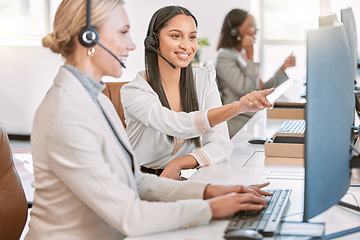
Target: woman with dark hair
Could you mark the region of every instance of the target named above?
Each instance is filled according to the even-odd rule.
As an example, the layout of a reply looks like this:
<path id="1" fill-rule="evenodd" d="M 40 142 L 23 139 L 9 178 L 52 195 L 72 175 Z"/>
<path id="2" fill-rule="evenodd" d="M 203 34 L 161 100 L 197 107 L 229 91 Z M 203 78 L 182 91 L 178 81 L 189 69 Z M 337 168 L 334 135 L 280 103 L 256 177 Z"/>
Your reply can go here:
<path id="1" fill-rule="evenodd" d="M 127 132 L 133 148 L 139 160 L 138 162 L 143 172 L 155 174 L 174 179 L 179 179 L 181 170 L 205 166 L 227 160 L 232 152 L 233 146 L 229 139 L 226 120 L 240 113 L 247 111 L 255 111 L 273 106 L 267 101 L 266 97 L 272 90 L 254 92 L 223 107 L 215 80 L 215 71 L 212 66 L 198 67 L 190 65 L 197 49 L 197 19 L 186 9 L 179 6 L 169 6 L 160 9 L 152 16 L 145 41 L 145 58 L 146 70 L 138 74 L 136 78 L 122 88 L 121 93 L 127 126 Z"/>
<path id="2" fill-rule="evenodd" d="M 259 90 L 276 87 L 289 78 L 284 72 L 286 68 L 295 66 L 295 57 L 291 55 L 286 59 L 284 63 L 271 79 L 264 83 L 259 75 L 259 63 L 253 62 L 255 36 L 258 30 L 254 22 L 254 17 L 246 11 L 241 9 L 232 9 L 226 16 L 223 22 L 220 37 L 217 48 L 218 50 L 218 55 L 216 63 L 216 72 L 220 90 L 222 94 L 222 103 L 227 104 L 244 96 L 248 93 L 255 90 Z M 230 136 L 234 136 L 253 115 L 250 111 L 239 115 L 229 120 L 228 124 Z"/>

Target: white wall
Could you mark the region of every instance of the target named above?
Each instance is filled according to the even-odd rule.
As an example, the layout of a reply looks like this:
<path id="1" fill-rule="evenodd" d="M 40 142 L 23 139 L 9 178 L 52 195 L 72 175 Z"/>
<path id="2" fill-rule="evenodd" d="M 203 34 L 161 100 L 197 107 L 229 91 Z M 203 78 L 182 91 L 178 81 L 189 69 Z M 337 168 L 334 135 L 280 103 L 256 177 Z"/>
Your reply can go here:
<path id="1" fill-rule="evenodd" d="M 205 53 L 201 58 L 204 62 L 215 58 L 216 47 L 223 19 L 227 13 L 229 11 L 233 8 L 243 8 L 249 10 L 250 6 L 250 0 L 228 0 L 224 1 L 206 0 L 181 0 L 153 0 L 149 1 L 145 0 L 130 0 L 125 2 L 125 7 L 128 13 L 131 27 L 130 31 L 133 39 L 137 47 L 135 51 L 131 53 L 127 63 L 127 67 L 121 80 L 128 81 L 134 78 L 136 72 L 144 69 L 144 48 L 143 43 L 147 30 L 150 19 L 154 12 L 161 7 L 169 5 L 180 5 L 190 10 L 194 14 L 198 21 L 198 37 L 208 37 L 210 44 Z"/>
<path id="2" fill-rule="evenodd" d="M 63 59 L 58 55 L 51 53 L 50 50 L 42 48 L 39 41 L 38 46 L 18 46 L 0 45 L 0 120 L 5 126 L 10 134 L 30 134 L 34 115 L 36 109 L 45 95 L 47 90 L 51 85 L 59 66 L 63 64 Z M 208 37 L 211 45 L 207 49 L 207 54 L 200 59 L 206 61 L 215 58 L 215 50 L 222 22 L 224 17 L 228 11 L 234 7 L 248 9 L 250 8 L 250 0 L 229 0 L 225 1 L 203 0 L 150 0 L 129 0 L 124 4 L 129 16 L 131 27 L 130 31 L 133 39 L 137 47 L 135 51 L 131 53 L 126 64 L 127 66 L 121 79 L 106 78 L 104 81 L 128 81 L 132 80 L 137 72 L 144 69 L 144 49 L 143 44 L 149 20 L 154 12 L 159 8 L 168 5 L 180 5 L 189 9 L 197 18 L 199 25 L 198 31 L 200 37 Z"/>
<path id="3" fill-rule="evenodd" d="M 53 54 L 48 50 L 39 46 L 0 46 L 0 120 L 4 125 L 9 133 L 14 134 L 29 134 L 30 132 L 35 111 L 45 94 L 47 90 L 51 85 L 59 66 L 62 64 L 63 60 L 60 56 Z"/>

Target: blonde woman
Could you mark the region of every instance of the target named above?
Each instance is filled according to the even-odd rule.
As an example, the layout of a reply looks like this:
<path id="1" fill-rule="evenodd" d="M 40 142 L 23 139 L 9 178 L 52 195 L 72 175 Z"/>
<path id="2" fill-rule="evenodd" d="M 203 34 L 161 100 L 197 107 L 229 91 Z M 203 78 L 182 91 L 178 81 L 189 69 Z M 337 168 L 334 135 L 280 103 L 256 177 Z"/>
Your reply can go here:
<path id="1" fill-rule="evenodd" d="M 97 44 L 87 47 L 79 42 L 78 34 L 85 25 L 85 13 L 86 5 L 84 0 L 63 0 L 60 5 L 55 16 L 53 31 L 42 40 L 43 46 L 66 57 L 66 63 L 60 69 L 52 85 L 36 113 L 31 139 L 31 147 L 34 164 L 34 180 L 35 193 L 27 240 L 72 239 L 80 240 L 103 239 L 122 239 L 126 236 L 136 236 L 208 223 L 213 218 L 219 218 L 231 215 L 239 210 L 261 209 L 266 201 L 260 194 L 269 194 L 259 189 L 267 184 L 249 186 L 219 186 L 193 182 L 181 182 L 149 175 L 142 174 L 135 163 L 136 159 L 117 113 L 109 99 L 101 93 L 104 87 L 101 78 L 106 75 L 120 78 L 122 71 L 122 67 L 117 60 Z M 92 0 L 92 9 L 91 14 L 92 24 L 98 31 L 98 42 L 110 50 L 117 58 L 123 59 L 136 48 L 129 35 L 130 26 L 127 15 L 121 0 Z M 86 37 L 92 43 L 94 39 Z"/>

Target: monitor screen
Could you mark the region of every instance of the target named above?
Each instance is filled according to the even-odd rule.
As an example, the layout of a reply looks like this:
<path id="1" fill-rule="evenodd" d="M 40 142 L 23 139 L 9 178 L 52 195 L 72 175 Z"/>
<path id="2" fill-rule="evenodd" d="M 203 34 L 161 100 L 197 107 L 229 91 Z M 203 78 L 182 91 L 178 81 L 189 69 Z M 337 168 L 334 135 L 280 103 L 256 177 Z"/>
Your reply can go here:
<path id="1" fill-rule="evenodd" d="M 358 60 L 357 51 L 357 36 L 355 19 L 351 8 L 347 8 L 345 9 L 341 9 L 341 22 L 343 23 L 345 30 L 350 50 L 350 54 L 352 69 L 354 75 L 354 79 L 355 79 L 357 67 L 357 58 Z"/>
<path id="2" fill-rule="evenodd" d="M 304 209 L 304 221 L 311 219 L 339 202 L 348 189 L 350 184 L 350 169 L 349 162 L 352 156 L 350 145 L 353 140 L 352 128 L 354 119 L 354 106 L 355 108 L 353 77 L 350 64 L 349 49 L 344 28 L 342 24 L 338 26 L 320 28 L 316 30 L 308 32 L 307 39 L 307 90 L 305 148 L 305 186 Z"/>

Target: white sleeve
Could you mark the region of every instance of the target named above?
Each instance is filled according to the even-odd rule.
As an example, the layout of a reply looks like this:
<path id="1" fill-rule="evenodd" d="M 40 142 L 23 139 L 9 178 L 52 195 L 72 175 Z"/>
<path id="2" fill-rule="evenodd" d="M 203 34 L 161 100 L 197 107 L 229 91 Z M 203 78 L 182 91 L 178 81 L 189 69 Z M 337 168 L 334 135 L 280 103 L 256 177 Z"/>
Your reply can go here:
<path id="1" fill-rule="evenodd" d="M 176 112 L 162 106 L 157 96 L 153 93 L 142 89 L 134 85 L 130 83 L 123 86 L 121 90 L 121 99 L 126 116 L 136 119 L 149 127 L 153 128 L 162 133 L 168 135 L 184 139 L 187 139 L 196 137 L 213 132 L 213 130 L 210 126 L 207 116 L 207 110 L 197 111 L 188 113 L 182 112 Z"/>
<path id="2" fill-rule="evenodd" d="M 232 152 L 233 148 L 233 143 L 230 141 L 227 124 L 228 123 L 224 122 L 213 127 L 213 132 L 209 134 L 202 136 L 202 141 L 203 147 L 195 150 L 190 154 L 195 157 L 198 162 L 200 166 L 204 166 L 223 161 L 228 160 Z M 204 93 L 205 109 L 210 109 L 222 106 L 220 96 L 217 85 L 215 79 L 215 71 L 211 65 L 206 67 L 208 68 L 208 75 L 205 77 L 207 78 L 205 82 Z"/>
<path id="3" fill-rule="evenodd" d="M 136 173 L 136 177 L 139 194 L 141 199 L 149 201 L 175 201 L 189 199 L 203 199 L 204 190 L 208 184 L 204 183 L 189 181 L 179 181 L 161 177 L 157 177 L 156 175 L 152 174 L 143 174 L 137 167 Z"/>
<path id="4" fill-rule="evenodd" d="M 102 152 L 103 139 L 90 119 L 73 112 L 71 117 L 66 120 L 57 119 L 48 127 L 47 136 L 47 144 L 50 150 L 48 160 L 49 167 L 70 190 L 76 196 L 101 218 L 118 231 L 128 236 L 136 236 L 208 223 L 211 218 L 211 210 L 209 204 L 203 200 L 182 200 L 175 202 L 152 202 L 141 200 L 133 189 L 119 179 Z M 163 188 L 161 181 L 148 180 L 145 177 L 140 185 L 142 195 L 155 199 L 149 191 L 157 187 L 159 188 L 155 193 L 160 201 L 163 196 L 167 201 L 164 190 L 175 184 L 165 184 Z M 68 120 L 73 118 L 82 120 L 81 124 L 77 121 Z M 197 184 L 197 190 L 203 187 Z M 170 194 L 174 196 L 174 191 Z"/>

